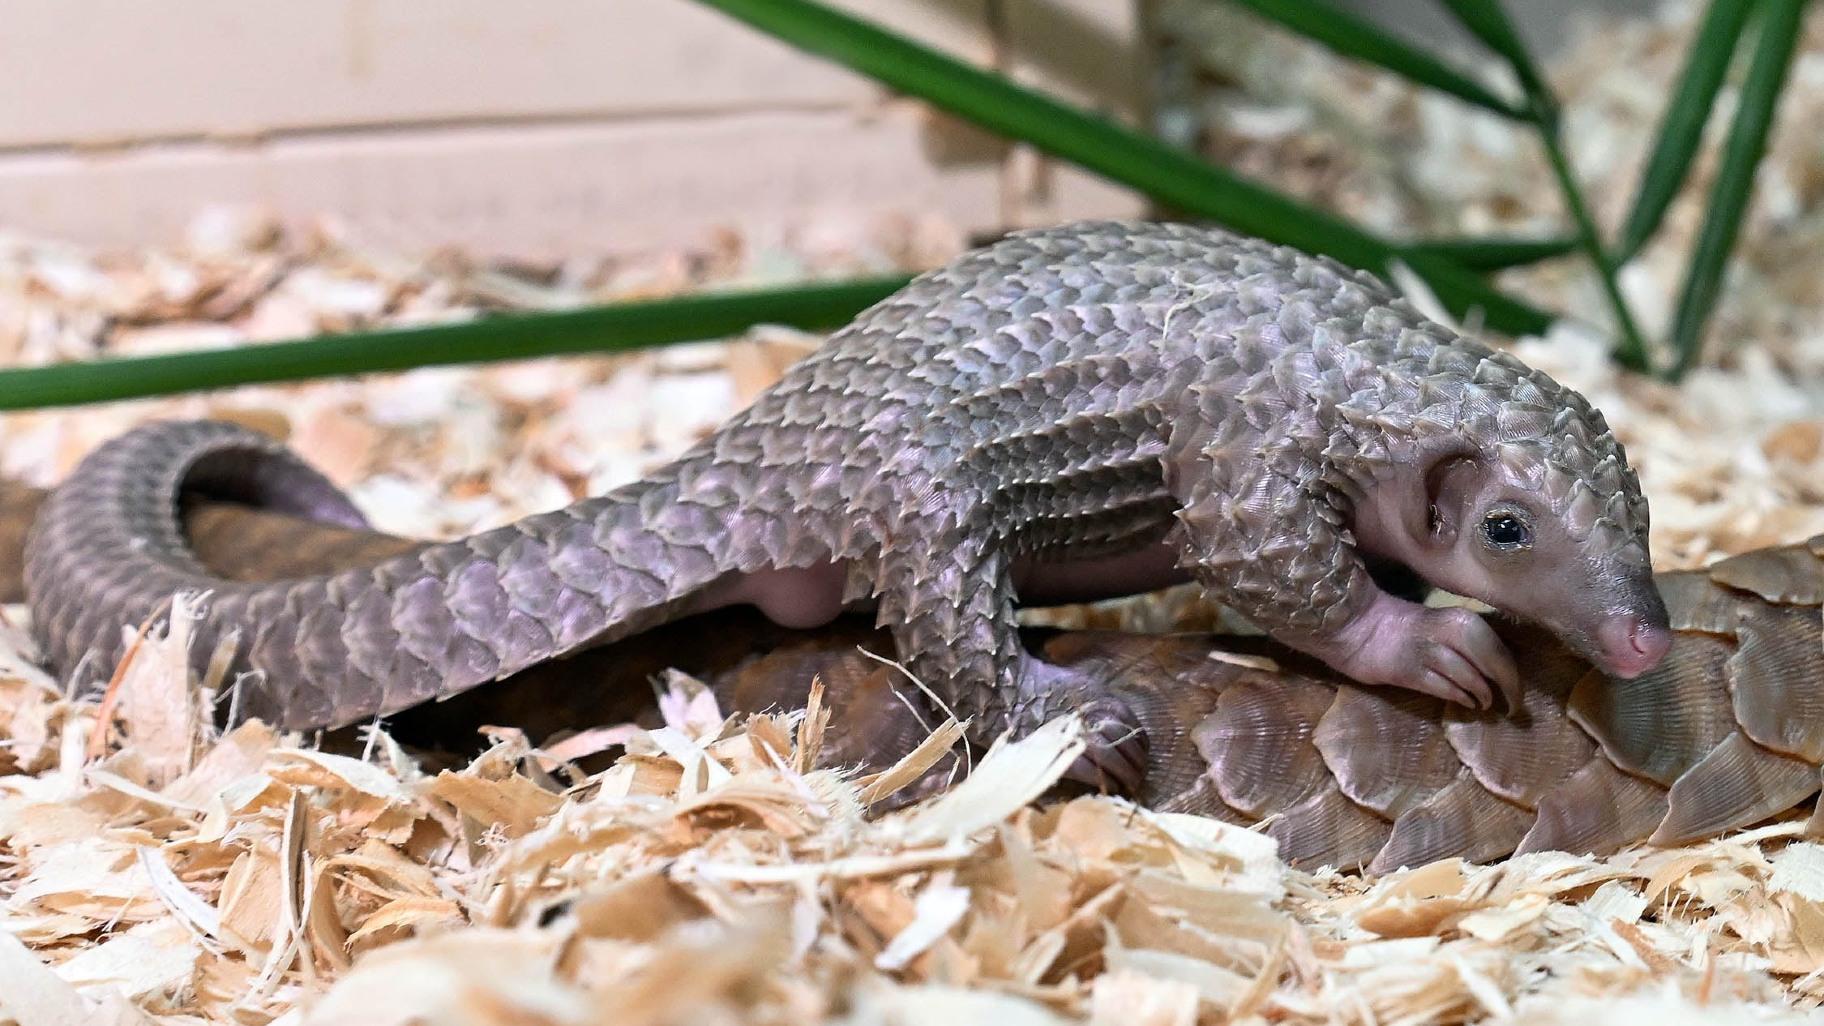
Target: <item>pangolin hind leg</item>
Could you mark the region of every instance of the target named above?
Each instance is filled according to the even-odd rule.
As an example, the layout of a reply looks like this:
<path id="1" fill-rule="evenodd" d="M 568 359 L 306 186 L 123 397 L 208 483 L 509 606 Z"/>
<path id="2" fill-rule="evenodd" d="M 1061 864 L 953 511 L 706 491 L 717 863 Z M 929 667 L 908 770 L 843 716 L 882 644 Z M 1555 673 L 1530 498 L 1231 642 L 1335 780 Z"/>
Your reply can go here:
<path id="1" fill-rule="evenodd" d="M 1114 687 L 1116 681 L 1044 661 L 1024 649 L 1018 630 L 1013 560 L 988 532 L 957 532 L 955 544 L 898 544 L 881 556 L 876 582 L 880 625 L 889 628 L 912 676 L 934 689 L 955 715 L 969 720 L 971 740 L 989 745 L 1004 731 L 1023 734 L 1055 717 L 1074 712 L 1083 718 L 1088 732 L 1089 750 L 1066 772 L 1067 779 L 1127 794 L 1138 790 L 1145 772 L 1147 744 L 1138 716 Z"/>

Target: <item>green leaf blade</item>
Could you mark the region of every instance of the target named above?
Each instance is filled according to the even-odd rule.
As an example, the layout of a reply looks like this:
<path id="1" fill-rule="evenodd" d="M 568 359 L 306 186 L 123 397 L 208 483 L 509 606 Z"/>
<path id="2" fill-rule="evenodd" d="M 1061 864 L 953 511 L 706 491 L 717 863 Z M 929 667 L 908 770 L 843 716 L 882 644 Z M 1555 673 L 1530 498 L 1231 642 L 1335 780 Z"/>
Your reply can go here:
<path id="1" fill-rule="evenodd" d="M 1459 321 L 1476 320 L 1514 334 L 1544 335 L 1556 317 L 1489 288 L 1479 274 L 1443 259 L 1420 252 L 1406 252 L 1399 257 L 1430 287 L 1438 300 Z"/>
<path id="2" fill-rule="evenodd" d="M 1388 69 L 1412 81 L 1456 97 L 1471 104 L 1510 119 L 1523 119 L 1528 115 L 1524 109 L 1443 62 L 1383 31 L 1380 27 L 1321 0 L 1231 0 L 1261 17 L 1306 37 L 1343 56 Z"/>
<path id="3" fill-rule="evenodd" d="M 1662 117 L 1655 143 L 1644 169 L 1633 205 L 1622 230 L 1616 258 L 1623 263 L 1635 256 L 1657 230 L 1666 211 L 1685 180 L 1728 69 L 1737 50 L 1752 5 L 1744 0 L 1712 0 L 1697 31 L 1674 93 Z"/>
<path id="4" fill-rule="evenodd" d="M 1720 298 L 1728 260 L 1734 248 L 1754 184 L 1756 170 L 1764 154 L 1774 118 L 1800 34 L 1806 0 L 1761 0 L 1756 9 L 1758 31 L 1736 114 L 1723 145 L 1722 157 L 1676 311 L 1671 341 L 1676 360 L 1669 374 L 1675 381 L 1691 369 L 1700 357 L 1704 330 Z"/>
<path id="5" fill-rule="evenodd" d="M 1527 94 L 1538 105 L 1543 104 L 1546 111 L 1554 110 L 1549 89 L 1542 74 L 1513 24 L 1498 0 L 1443 0 L 1444 5 L 1463 27 L 1511 65 Z"/>
<path id="6" fill-rule="evenodd" d="M 998 75 L 910 41 L 840 11 L 808 0 L 701 0 L 705 4 L 791 44 L 833 60 L 1002 135 L 1025 141 L 1189 213 L 1213 218 L 1244 232 L 1331 256 L 1357 267 L 1378 265 L 1392 248 L 1343 220 L 1201 161 L 1192 155 L 1008 81 Z"/>
<path id="7" fill-rule="evenodd" d="M 999 134 L 1022 141 L 1194 216 L 1208 218 L 1240 232 L 1327 256 L 1354 267 L 1385 274 L 1398 248 L 1337 216 L 1250 181 L 1157 140 L 1008 81 L 995 74 L 884 31 L 864 21 L 811 0 L 699 0 L 707 5 L 792 45 L 830 59 Z M 1491 328 L 1522 333 L 1550 317 L 1503 295 L 1473 274 L 1451 286 L 1456 294 L 1486 307 Z"/>
<path id="8" fill-rule="evenodd" d="M 1404 248 L 1406 255 L 1433 258 L 1468 270 L 1486 273 L 1543 262 L 1577 252 L 1583 241 L 1575 235 L 1537 239 L 1460 239 L 1426 240 L 1407 244 Z"/>
<path id="9" fill-rule="evenodd" d="M 764 322 L 815 330 L 840 326 L 862 310 L 904 286 L 908 278 L 897 276 L 781 288 L 697 294 L 551 313 L 504 315 L 456 324 L 359 332 L 220 350 L 101 360 L 0 371 L 0 411 L 77 405 L 248 385 L 413 369 L 420 367 L 617 351 L 724 337 Z"/>

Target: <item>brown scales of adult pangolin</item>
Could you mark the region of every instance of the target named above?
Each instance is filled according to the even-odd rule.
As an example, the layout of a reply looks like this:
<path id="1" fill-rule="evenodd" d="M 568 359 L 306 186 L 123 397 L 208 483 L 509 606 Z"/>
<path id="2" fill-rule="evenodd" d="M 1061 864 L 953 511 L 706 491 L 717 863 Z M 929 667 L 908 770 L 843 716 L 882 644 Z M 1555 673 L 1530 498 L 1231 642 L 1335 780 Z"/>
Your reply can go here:
<path id="1" fill-rule="evenodd" d="M 1108 679 L 1036 658 L 1019 643 L 1015 603 L 1103 597 L 1192 578 L 1272 636 L 1354 678 L 1482 707 L 1523 702 L 1511 654 L 1481 619 L 1461 609 L 1430 609 L 1383 592 L 1369 572 L 1370 559 L 1401 563 L 1436 585 L 1543 624 L 1570 647 L 1623 677 L 1648 670 L 1667 648 L 1666 614 L 1648 568 L 1646 505 L 1620 447 L 1585 399 L 1516 361 L 1426 320 L 1373 277 L 1263 242 L 1189 226 L 1095 223 L 1015 235 L 925 275 L 859 317 L 705 442 L 646 480 L 558 511 L 337 575 L 251 585 L 213 579 L 185 548 L 172 500 L 181 485 L 353 526 L 361 517 L 317 475 L 265 439 L 220 423 L 152 426 L 98 450 L 53 496 L 29 543 L 27 578 L 36 624 L 54 666 L 118 652 L 121 623 L 138 623 L 178 588 L 212 591 L 198 658 L 233 630 L 244 667 L 264 671 L 269 714 L 288 724 L 349 722 L 476 686 L 579 648 L 602 644 L 694 611 L 750 603 L 788 626 L 823 623 L 851 604 L 872 602 L 910 667 L 983 738 L 1029 728 L 1069 708 L 1085 713 L 1097 742 L 1077 774 L 1137 787 L 1146 749 L 1139 711 Z"/>
<path id="2" fill-rule="evenodd" d="M 1355 686 L 1273 647 L 1235 638 L 1066 632 L 1038 642 L 1037 653 L 1049 661 L 1113 681 L 1154 738 L 1139 801 L 1154 808 L 1264 826 L 1288 863 L 1385 871 L 1456 856 L 1481 863 L 1528 851 L 1607 853 L 1639 841 L 1673 846 L 1747 826 L 1793 808 L 1819 792 L 1824 745 L 1824 535 L 1800 544 L 1755 550 L 1706 569 L 1659 574 L 1674 629 L 1670 651 L 1658 667 L 1626 681 L 1593 667 L 1539 628 L 1499 621 L 1494 626 L 1514 652 L 1525 687 L 1523 709 L 1516 717 L 1469 711 L 1428 696 Z M 799 706 L 811 677 L 824 681 L 837 715 L 864 718 L 871 736 L 901 742 L 857 750 L 870 765 L 887 765 L 921 738 L 901 704 L 882 697 L 888 669 L 856 651 L 853 638 L 831 637 L 781 649 L 706 677 L 729 705 L 745 710 Z M 1258 668 L 1210 655 L 1239 648 L 1278 657 L 1279 668 Z M 1824 806 L 1807 827 L 1824 834 Z"/>

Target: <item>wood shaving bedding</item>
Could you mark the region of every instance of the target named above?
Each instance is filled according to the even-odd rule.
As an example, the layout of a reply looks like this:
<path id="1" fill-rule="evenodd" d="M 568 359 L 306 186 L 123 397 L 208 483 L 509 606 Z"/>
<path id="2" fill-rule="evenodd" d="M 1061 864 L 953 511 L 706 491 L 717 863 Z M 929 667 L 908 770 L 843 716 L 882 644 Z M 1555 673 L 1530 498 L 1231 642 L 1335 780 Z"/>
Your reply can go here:
<path id="1" fill-rule="evenodd" d="M 536 752 L 512 731 L 463 768 L 430 773 L 380 733 L 367 760 L 316 752 L 255 722 L 216 738 L 196 706 L 174 733 L 168 703 L 121 701 L 116 743 L 98 758 L 88 754 L 97 703 L 67 700 L 27 670 L 0 680 L 0 710 L 14 739 L 0 763 L 0 1020 L 31 1026 L 99 1014 L 130 1022 L 789 1022 L 1088 1021 L 1101 1023 L 1571 1021 L 1596 1003 L 1625 1022 L 1672 1014 L 1717 1021 L 1799 1021 L 1787 1001 L 1814 1002 L 1824 964 L 1824 846 L 1796 839 L 1804 824 L 1784 823 L 1687 849 L 1630 851 L 1602 860 L 1547 852 L 1481 868 L 1452 860 L 1375 879 L 1286 869 L 1263 834 L 1193 816 L 1153 813 L 1113 798 L 1085 797 L 1039 809 L 1029 804 L 1081 751 L 1080 726 L 1067 719 L 989 753 L 957 790 L 872 819 L 862 815 L 864 782 L 811 766 L 820 732 L 800 714 L 727 719 L 678 694 L 665 727 L 635 734 L 616 766 L 557 792 L 522 771 Z M 181 623 L 174 635 L 149 637 L 121 686 L 151 688 L 183 672 Z"/>
<path id="2" fill-rule="evenodd" d="M 567 790 L 548 786 L 563 757 L 504 729 L 489 752 L 458 769 L 432 771 L 378 732 L 365 760 L 325 754 L 252 723 L 215 738 L 202 701 L 184 700 L 177 636 L 147 638 L 122 676 L 106 722 L 31 666 L 25 635 L 0 625 L 0 1023 L 797 1023 L 1590 1022 L 1669 1024 L 1802 1021 L 1824 1000 L 1824 850 L 1790 821 L 1683 849 L 1637 849 L 1601 859 L 1542 853 L 1483 868 L 1450 861 L 1372 879 L 1287 869 L 1262 834 L 1095 797 L 1029 808 L 1079 744 L 1073 725 L 1059 723 L 982 761 L 967 787 L 871 820 L 860 812 L 922 766 L 861 780 L 808 770 L 820 732 L 803 715 L 731 719 L 678 690 L 660 731 L 618 730 L 629 751 L 611 768 Z M 284 434 L 390 531 L 442 536 L 513 518 L 630 480 L 703 435 L 817 341 L 794 332 L 760 331 L 739 340 L 629 356 L 464 368 L 0 417 L 0 474 L 49 484 L 100 440 L 153 416 L 230 416 Z M 0 360 L 23 363 L 256 342 L 324 330 L 460 319 L 490 308 L 546 308 L 730 282 L 934 264 L 959 244 L 939 232 L 907 253 L 900 225 L 859 227 L 843 255 L 745 251 L 736 239 L 664 258 L 502 268 L 450 253 L 415 260 L 367 252 L 330 231 L 289 235 L 247 212 L 210 212 L 179 248 L 111 255 L 15 238 L 0 242 Z M 1613 371 L 1594 332 L 1570 324 L 1518 346 L 1523 357 L 1589 394 L 1620 432 L 1653 500 L 1655 556 L 1674 567 L 1824 530 L 1824 311 L 1814 270 L 1816 152 L 1790 130 L 1776 146 L 1720 325 L 1741 346 L 1677 391 Z M 1461 230 L 1537 225 L 1514 198 L 1550 194 L 1538 167 L 1472 117 L 1379 80 L 1350 109 L 1395 131 L 1372 142 L 1368 166 L 1399 167 L 1427 209 L 1459 210 Z M 1573 138 L 1612 140 L 1580 161 L 1606 216 L 1617 216 L 1689 27 L 1688 5 L 1659 23 L 1591 34 L 1557 71 L 1573 96 Z M 1579 273 L 1558 266 L 1507 276 L 1545 301 L 1600 319 L 1601 306 Z M 1676 287 L 1677 266 L 1655 248 L 1626 275 L 1646 310 Z M 1813 45 L 1797 66 L 1786 124 L 1824 104 Z M 1665 250 L 1688 250 L 1695 207 L 1675 207 Z M 1182 608 L 1131 606 L 1125 622 L 1186 623 Z M 1338 206 L 1370 219 L 1411 214 L 1343 193 Z M 1340 97 L 1361 79 L 1328 65 L 1309 78 Z M 1331 158 L 1321 133 L 1304 161 Z"/>

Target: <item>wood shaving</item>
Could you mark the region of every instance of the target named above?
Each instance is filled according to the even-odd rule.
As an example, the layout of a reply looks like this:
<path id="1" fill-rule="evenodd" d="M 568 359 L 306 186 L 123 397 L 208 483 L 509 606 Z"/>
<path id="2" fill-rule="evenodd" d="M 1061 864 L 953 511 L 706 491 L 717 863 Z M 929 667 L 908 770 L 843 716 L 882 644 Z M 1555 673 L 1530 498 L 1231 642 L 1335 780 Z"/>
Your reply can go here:
<path id="1" fill-rule="evenodd" d="M 950 793 L 870 814 L 949 751 L 959 728 L 945 721 L 908 761 L 868 780 L 812 768 L 828 713 L 730 718 L 682 679 L 665 691 L 663 729 L 589 723 L 548 745 L 499 728 L 489 751 L 461 766 L 423 765 L 379 730 L 365 760 L 328 754 L 253 722 L 216 737 L 208 698 L 181 671 L 182 633 L 147 637 L 108 706 L 67 696 L 36 667 L 14 609 L 0 628 L 0 1023 L 27 1026 L 228 1023 L 1032 1023 L 1708 1023 L 1809 1021 L 1824 998 L 1824 852 L 1792 821 L 1676 850 L 1635 848 L 1601 860 L 1546 852 L 1483 868 L 1450 861 L 1374 878 L 1286 868 L 1261 833 L 1096 796 L 1032 807 L 1082 744 L 1069 720 L 997 749 Z M 101 440 L 152 417 L 227 416 L 286 437 L 390 531 L 441 537 L 545 509 L 631 480 L 702 436 L 816 343 L 801 334 L 766 329 L 737 340 L 634 355 L 461 368 L 0 417 L 0 474 L 48 485 Z M 941 256 L 876 239 L 820 240 L 817 259 L 725 241 L 714 251 L 525 268 L 446 253 L 418 259 L 371 252 L 329 230 L 291 234 L 247 211 L 209 211 L 175 249 L 109 255 L 36 240 L 0 238 L 0 359 L 13 364 L 254 343 L 312 332 L 457 320 L 495 309 L 546 309 L 716 285 L 929 264 Z M 1655 557 L 1673 567 L 1824 530 L 1824 313 L 1815 270 L 1820 153 L 1803 130 L 1824 106 L 1824 24 L 1813 18 L 1718 325 L 1727 358 L 1677 391 L 1613 371 L 1597 334 L 1570 321 L 1518 351 L 1595 400 L 1623 438 L 1652 498 Z M 1249 52 L 1275 66 L 1274 86 L 1224 122 L 1228 163 L 1265 172 L 1372 224 L 1466 232 L 1555 228 L 1557 213 L 1525 202 L 1552 190 L 1524 135 L 1301 47 L 1267 44 Z M 1662 20 L 1589 32 L 1555 72 L 1572 103 L 1567 133 L 1602 217 L 1619 218 L 1696 9 L 1677 2 Z M 1708 163 L 1658 242 L 1623 274 L 1652 327 L 1661 327 L 1695 229 Z M 1066 614 L 1065 622 L 1185 629 L 1234 624 L 1184 596 Z M 1504 275 L 1505 284 L 1600 322 L 1602 306 L 1587 276 L 1568 263 Z M 574 787 L 555 782 L 560 766 L 616 743 L 626 754 Z M 1395 180 L 1405 201 L 1360 186 Z"/>

